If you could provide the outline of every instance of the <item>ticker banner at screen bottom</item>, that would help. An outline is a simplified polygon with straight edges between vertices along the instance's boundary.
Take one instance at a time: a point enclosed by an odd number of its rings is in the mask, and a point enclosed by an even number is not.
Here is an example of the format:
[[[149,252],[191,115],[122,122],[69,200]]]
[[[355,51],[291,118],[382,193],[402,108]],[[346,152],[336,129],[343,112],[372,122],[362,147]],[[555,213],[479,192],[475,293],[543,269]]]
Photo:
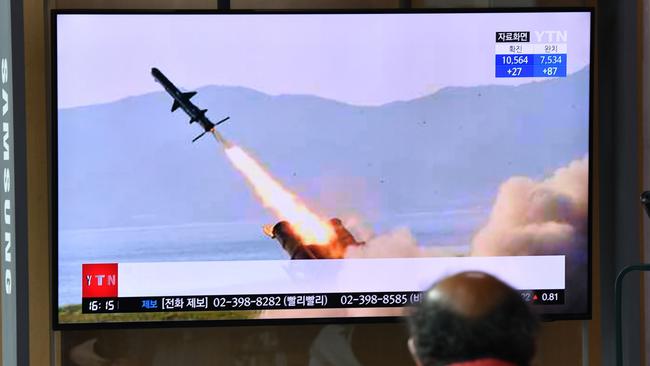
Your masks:
[[[84,298],[81,311],[86,314],[115,313],[166,312],[260,310],[317,309],[368,308],[381,308],[411,306],[421,301],[422,292],[379,292],[375,293],[280,294],[239,295],[146,297],[104,298]],[[564,305],[564,289],[552,289],[550,290],[518,290],[525,301],[534,305]]]
[[[264,261],[159,262],[153,263],[95,263],[82,265],[82,312],[87,313],[246,310],[381,307],[399,307],[411,305],[419,301],[421,292],[441,278],[463,271],[483,271],[500,278],[522,293],[524,300],[537,304],[563,304],[565,284],[565,256],[513,256],[509,257],[455,257],[322,260]]]

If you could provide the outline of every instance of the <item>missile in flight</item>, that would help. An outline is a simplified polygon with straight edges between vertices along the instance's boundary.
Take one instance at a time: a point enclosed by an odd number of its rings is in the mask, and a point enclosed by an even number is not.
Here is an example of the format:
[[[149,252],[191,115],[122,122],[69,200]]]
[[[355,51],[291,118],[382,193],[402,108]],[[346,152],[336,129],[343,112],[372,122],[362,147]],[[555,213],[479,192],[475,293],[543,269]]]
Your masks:
[[[212,123],[206,115],[207,109],[201,109],[191,102],[191,98],[198,93],[196,91],[182,92],[158,69],[154,67],[151,69],[151,73],[157,82],[161,84],[167,92],[174,100],[171,110],[173,112],[180,108],[190,117],[190,123],[198,123],[204,130],[202,133],[192,140],[193,143],[207,133],[210,132],[217,136],[215,127],[228,120],[231,117],[226,117],[216,123]]]

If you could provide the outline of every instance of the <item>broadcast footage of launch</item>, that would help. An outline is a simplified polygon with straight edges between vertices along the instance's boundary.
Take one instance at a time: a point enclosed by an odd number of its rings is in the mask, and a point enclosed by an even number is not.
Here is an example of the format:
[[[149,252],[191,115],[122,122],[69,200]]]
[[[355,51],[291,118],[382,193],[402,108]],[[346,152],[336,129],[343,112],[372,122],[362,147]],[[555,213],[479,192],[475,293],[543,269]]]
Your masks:
[[[589,249],[590,14],[586,13],[539,13],[393,14],[59,14],[56,27],[57,177],[58,314],[60,323],[126,322],[389,317],[398,316],[419,299],[419,293],[443,275],[470,269],[489,271],[514,286],[542,314],[577,314],[586,313]]]

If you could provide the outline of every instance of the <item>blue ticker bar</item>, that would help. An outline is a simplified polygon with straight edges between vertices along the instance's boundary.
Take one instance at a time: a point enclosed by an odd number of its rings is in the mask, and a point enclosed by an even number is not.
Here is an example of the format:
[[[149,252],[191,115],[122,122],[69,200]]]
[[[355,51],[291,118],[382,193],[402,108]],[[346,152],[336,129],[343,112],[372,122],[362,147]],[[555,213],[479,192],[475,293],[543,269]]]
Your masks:
[[[551,65],[555,66],[562,65],[566,65],[567,54],[534,54],[534,65]]]
[[[496,68],[495,75],[497,77],[511,78],[526,77],[566,77],[567,73],[567,54],[497,54],[495,57]]]
[[[519,65],[515,66],[511,65],[496,65],[496,77],[515,77],[513,78],[520,77],[533,77],[534,73],[534,65]]]
[[[566,63],[561,65],[534,65],[533,76],[536,77],[566,77],[567,72],[566,69]]]
[[[534,57],[539,55],[527,54],[498,54],[494,56],[496,60],[496,65],[506,65],[513,66],[526,65],[530,65],[534,64]]]

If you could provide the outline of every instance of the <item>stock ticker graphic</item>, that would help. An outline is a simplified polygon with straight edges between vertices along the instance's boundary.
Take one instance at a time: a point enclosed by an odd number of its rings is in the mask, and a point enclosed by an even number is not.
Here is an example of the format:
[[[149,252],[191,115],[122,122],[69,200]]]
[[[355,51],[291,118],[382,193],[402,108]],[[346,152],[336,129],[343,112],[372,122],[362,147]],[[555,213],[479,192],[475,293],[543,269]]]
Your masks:
[[[555,77],[567,77],[567,31],[504,31],[496,32],[495,61],[496,68],[495,73],[496,78]]]

